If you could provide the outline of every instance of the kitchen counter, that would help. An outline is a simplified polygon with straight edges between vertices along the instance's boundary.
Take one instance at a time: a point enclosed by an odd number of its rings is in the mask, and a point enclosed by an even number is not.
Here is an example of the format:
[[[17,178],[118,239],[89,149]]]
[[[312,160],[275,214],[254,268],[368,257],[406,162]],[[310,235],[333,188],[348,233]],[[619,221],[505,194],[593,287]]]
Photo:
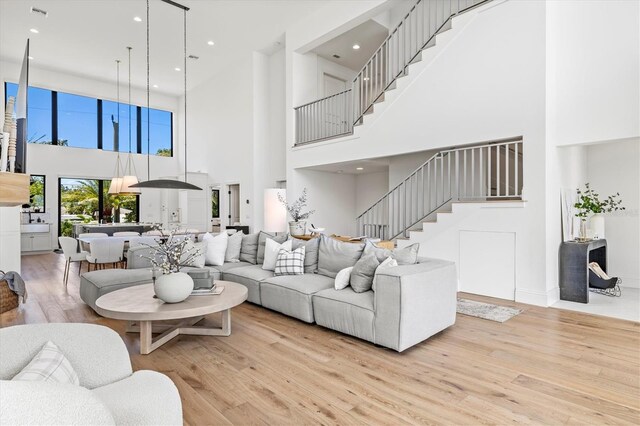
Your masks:
[[[148,224],[130,223],[117,223],[113,224],[74,224],[74,235],[76,238],[79,234],[86,233],[105,233],[110,236],[117,232],[131,231],[141,233],[148,231],[152,229],[152,225]]]

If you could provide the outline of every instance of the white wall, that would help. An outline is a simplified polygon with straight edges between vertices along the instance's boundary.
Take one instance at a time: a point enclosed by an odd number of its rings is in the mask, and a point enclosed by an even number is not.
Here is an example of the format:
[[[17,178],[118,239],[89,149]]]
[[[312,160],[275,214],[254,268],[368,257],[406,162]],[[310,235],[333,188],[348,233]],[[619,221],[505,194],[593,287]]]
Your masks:
[[[368,173],[355,175],[356,211],[356,216],[362,213],[376,202],[388,192],[389,180],[389,171],[384,172]]]
[[[620,0],[565,0],[547,2],[547,56],[549,71],[547,86],[550,136],[557,145],[566,145],[628,138],[640,136],[640,29],[640,2]]]
[[[399,184],[419,167],[432,157],[438,150],[434,150],[430,151],[427,151],[388,157],[389,169],[388,190],[392,189]]]
[[[609,195],[619,192],[626,210],[612,213],[605,215],[605,229],[608,248],[608,273],[613,276],[622,277],[622,286],[640,288],[640,282],[640,140],[635,141],[615,142],[586,146],[587,176],[585,181],[604,198]]]

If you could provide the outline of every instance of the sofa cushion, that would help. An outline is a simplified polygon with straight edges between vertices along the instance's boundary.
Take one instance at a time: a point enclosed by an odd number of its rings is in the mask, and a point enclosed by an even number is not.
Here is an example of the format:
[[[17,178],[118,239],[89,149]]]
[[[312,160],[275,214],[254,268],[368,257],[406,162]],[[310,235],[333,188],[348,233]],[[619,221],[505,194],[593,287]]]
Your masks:
[[[256,264],[259,235],[259,233],[253,233],[255,234],[244,235],[242,239],[240,257],[239,255],[239,260],[247,263]]]
[[[318,268],[318,273],[329,277],[334,278],[339,271],[350,266],[354,266],[361,256],[364,248],[364,243],[352,243],[342,242],[332,238],[322,235],[319,247]]]
[[[201,238],[206,245],[206,264],[216,266],[222,265],[225,261],[225,257],[226,253],[229,236],[225,231],[219,234],[214,236],[209,233],[207,233]]]
[[[399,265],[410,265],[418,262],[419,242],[403,248],[397,248],[393,250],[378,247],[366,240],[363,256],[369,254],[374,254],[377,258],[379,262],[382,262],[389,257],[391,257],[397,261]]]
[[[354,266],[350,276],[350,284],[352,288],[356,293],[360,293],[371,290],[375,272],[380,263],[377,259],[374,254],[368,254],[359,259]]]
[[[341,290],[329,289],[321,291],[313,295],[313,306],[315,321],[319,325],[373,342],[375,337],[374,330],[374,293],[370,291],[359,293],[354,292],[350,287]]]
[[[223,276],[225,272],[226,272],[232,269],[240,268],[250,266],[252,266],[252,264],[247,262],[241,261],[239,262],[226,262],[222,265],[218,266],[215,266],[216,271],[217,270],[222,273]],[[213,269],[215,267],[210,267]]]
[[[262,269],[261,265],[252,265],[250,266],[230,269],[223,274],[224,280],[235,282],[246,286],[248,290],[248,295],[247,300],[252,303],[261,304],[261,297],[260,282],[274,276],[274,272]]]
[[[317,273],[318,269],[318,255],[320,240],[320,238],[313,238],[310,240],[306,241],[295,238],[292,238],[292,249],[294,250],[304,246],[305,248],[304,273]]]
[[[239,262],[240,258],[241,248],[244,235],[242,231],[239,231],[229,236],[225,255],[225,262]]]
[[[95,310],[96,306],[95,303],[98,298],[103,295],[116,290],[142,284],[150,283],[152,280],[152,274],[150,269],[107,269],[103,270],[93,271],[82,274],[80,286],[80,295],[81,299]]]
[[[318,274],[304,274],[300,275],[279,276],[267,279],[260,284],[260,293],[263,306],[310,323],[314,321],[311,297],[314,293],[334,286],[334,279]]]
[[[276,233],[268,233],[262,230],[259,235],[256,262],[258,264],[263,264],[264,260],[266,241],[267,239],[271,239],[279,244],[284,243],[288,238],[288,234]]]
[[[117,425],[183,425],[181,400],[177,388],[170,378],[163,374],[153,371],[141,370],[124,379],[93,390],[93,394],[110,409]]]

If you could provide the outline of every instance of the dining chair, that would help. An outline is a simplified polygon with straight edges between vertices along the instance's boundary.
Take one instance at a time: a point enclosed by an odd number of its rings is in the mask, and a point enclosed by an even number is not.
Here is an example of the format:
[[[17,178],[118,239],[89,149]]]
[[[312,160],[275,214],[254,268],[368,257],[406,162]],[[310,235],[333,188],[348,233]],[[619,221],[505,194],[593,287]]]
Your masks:
[[[126,236],[137,236],[141,235],[137,232],[131,231],[123,231],[119,232],[115,232],[114,231],[113,236],[121,237]]]
[[[115,269],[117,263],[122,262],[123,258],[124,241],[119,238],[100,238],[91,242],[90,247],[90,254],[86,256],[90,270],[90,265],[93,264],[95,269],[103,269],[105,264],[111,263]]]
[[[128,262],[129,258],[128,256],[129,250],[144,244],[144,245],[151,246],[158,245],[159,241],[158,237],[152,236],[148,236],[142,235],[144,236],[132,237],[129,241],[128,247],[126,249],[124,255],[124,262]]]
[[[86,261],[86,258],[89,253],[86,251],[82,251],[78,252],[78,242],[75,238],[63,236],[59,236],[58,240],[63,252],[65,259],[65,267],[63,277],[63,281],[66,287],[67,286],[70,267],[71,262],[79,262],[78,274],[79,276],[82,268],[82,262]]]
[[[104,233],[82,233],[78,235],[79,240],[81,238],[108,238],[108,234]],[[80,241],[80,245],[83,251],[85,251],[89,252],[90,248],[90,244],[85,242]]]

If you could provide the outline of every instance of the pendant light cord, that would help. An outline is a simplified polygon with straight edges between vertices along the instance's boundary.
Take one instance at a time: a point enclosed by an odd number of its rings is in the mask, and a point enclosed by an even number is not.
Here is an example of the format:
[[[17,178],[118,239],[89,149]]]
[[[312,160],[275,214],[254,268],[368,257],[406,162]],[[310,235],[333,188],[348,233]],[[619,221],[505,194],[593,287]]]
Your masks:
[[[129,121],[128,119],[129,140],[128,149],[129,154],[131,154],[131,124],[132,120],[131,113],[131,53],[132,47],[127,47],[128,51],[128,114]]]
[[[184,121],[184,144],[185,180],[185,184],[187,181],[187,9],[183,9],[183,14],[184,44]]]
[[[147,106],[147,180],[150,181],[150,18],[150,11],[149,0],[147,0],[146,3],[147,7],[146,14],[146,21],[147,25],[146,30],[146,72]]]

